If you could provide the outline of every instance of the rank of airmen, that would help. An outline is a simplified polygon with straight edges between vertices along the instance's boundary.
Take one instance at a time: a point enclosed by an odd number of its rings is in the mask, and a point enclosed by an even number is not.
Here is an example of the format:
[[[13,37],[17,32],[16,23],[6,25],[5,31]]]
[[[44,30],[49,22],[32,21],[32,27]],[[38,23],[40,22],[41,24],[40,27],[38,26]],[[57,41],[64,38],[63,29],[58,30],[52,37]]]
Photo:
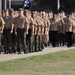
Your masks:
[[[21,8],[20,7],[19,11],[15,11],[12,9],[8,10],[10,9],[3,10],[2,14],[1,12],[0,15],[0,54],[2,53],[6,54],[11,53],[9,54],[15,53],[22,54],[20,53],[24,52],[24,54],[35,52],[37,52],[42,51],[45,47],[50,46],[55,47],[59,46],[63,46],[67,45],[65,46],[70,47],[74,45],[75,45],[75,13],[73,13],[67,16],[66,17],[65,12],[61,12],[57,14],[53,14],[52,12],[40,12],[34,11],[32,12],[28,10],[24,10]],[[1,49],[3,48],[4,50]]]

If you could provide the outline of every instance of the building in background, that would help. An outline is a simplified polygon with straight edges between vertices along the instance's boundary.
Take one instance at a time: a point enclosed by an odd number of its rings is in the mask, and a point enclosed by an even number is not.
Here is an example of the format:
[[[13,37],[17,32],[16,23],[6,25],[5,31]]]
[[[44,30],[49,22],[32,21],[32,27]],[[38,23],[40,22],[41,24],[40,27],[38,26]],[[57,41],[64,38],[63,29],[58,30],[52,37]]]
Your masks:
[[[47,10],[47,9],[51,10],[55,12],[57,11],[57,1],[60,1],[60,7],[59,11],[63,11],[63,10],[67,12],[74,11],[75,9],[75,0],[30,0],[31,4],[31,6],[32,8],[30,9],[35,10],[39,10],[37,11],[41,10],[39,11],[43,10]],[[20,9],[18,8],[23,8],[24,4],[24,0],[0,0],[0,12],[5,9],[10,8],[8,9],[13,8],[16,10]],[[41,4],[40,2],[40,4],[35,1],[40,1],[38,2],[42,1],[46,1],[46,2]]]
[[[0,12],[5,9],[15,8],[13,9],[17,10],[19,8],[23,8],[24,4],[24,0],[0,0]],[[34,0],[29,0],[32,1]]]

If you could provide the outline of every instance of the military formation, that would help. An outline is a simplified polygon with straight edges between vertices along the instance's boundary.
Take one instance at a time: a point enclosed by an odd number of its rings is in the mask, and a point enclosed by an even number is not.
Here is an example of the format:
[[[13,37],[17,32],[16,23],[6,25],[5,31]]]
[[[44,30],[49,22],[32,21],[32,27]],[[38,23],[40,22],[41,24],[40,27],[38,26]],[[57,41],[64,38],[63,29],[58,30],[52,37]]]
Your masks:
[[[15,11],[12,9],[8,10],[10,9],[3,10],[2,14],[1,12],[0,15],[0,53],[8,54],[9,53],[11,54],[14,53],[22,54],[20,53],[24,52],[24,54],[29,53],[42,51],[45,47],[50,46],[55,47],[59,46],[63,46],[67,45],[65,46],[70,47],[74,45],[75,45],[75,13],[73,13],[69,15],[66,16],[65,12],[61,12],[57,14],[53,14],[53,12],[43,12],[45,11],[40,12],[36,11],[32,11],[32,12],[26,9],[27,10],[25,10],[21,8],[20,7],[19,11]],[[4,50],[1,50],[2,46]]]

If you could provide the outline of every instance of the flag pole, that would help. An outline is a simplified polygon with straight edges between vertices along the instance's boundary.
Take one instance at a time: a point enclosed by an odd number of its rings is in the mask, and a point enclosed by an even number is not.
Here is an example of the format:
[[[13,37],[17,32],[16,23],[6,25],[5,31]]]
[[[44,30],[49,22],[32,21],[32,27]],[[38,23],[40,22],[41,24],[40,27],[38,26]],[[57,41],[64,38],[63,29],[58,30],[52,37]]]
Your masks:
[[[59,12],[60,8],[60,0],[57,0],[57,12]]]

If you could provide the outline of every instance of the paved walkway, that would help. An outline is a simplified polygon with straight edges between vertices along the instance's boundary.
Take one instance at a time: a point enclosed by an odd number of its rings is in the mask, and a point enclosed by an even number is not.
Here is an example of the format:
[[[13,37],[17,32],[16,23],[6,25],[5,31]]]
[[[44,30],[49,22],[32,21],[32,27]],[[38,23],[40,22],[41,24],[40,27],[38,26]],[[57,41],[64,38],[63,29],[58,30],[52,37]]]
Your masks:
[[[66,50],[75,49],[75,47],[67,48],[66,46],[64,47],[57,47],[53,48],[51,47],[45,48],[42,52],[38,52],[26,54],[20,54],[22,55],[14,54],[1,54],[0,57],[0,62],[9,61],[10,60],[23,58],[34,56],[41,55],[45,54],[52,53],[65,50],[66,52]]]

